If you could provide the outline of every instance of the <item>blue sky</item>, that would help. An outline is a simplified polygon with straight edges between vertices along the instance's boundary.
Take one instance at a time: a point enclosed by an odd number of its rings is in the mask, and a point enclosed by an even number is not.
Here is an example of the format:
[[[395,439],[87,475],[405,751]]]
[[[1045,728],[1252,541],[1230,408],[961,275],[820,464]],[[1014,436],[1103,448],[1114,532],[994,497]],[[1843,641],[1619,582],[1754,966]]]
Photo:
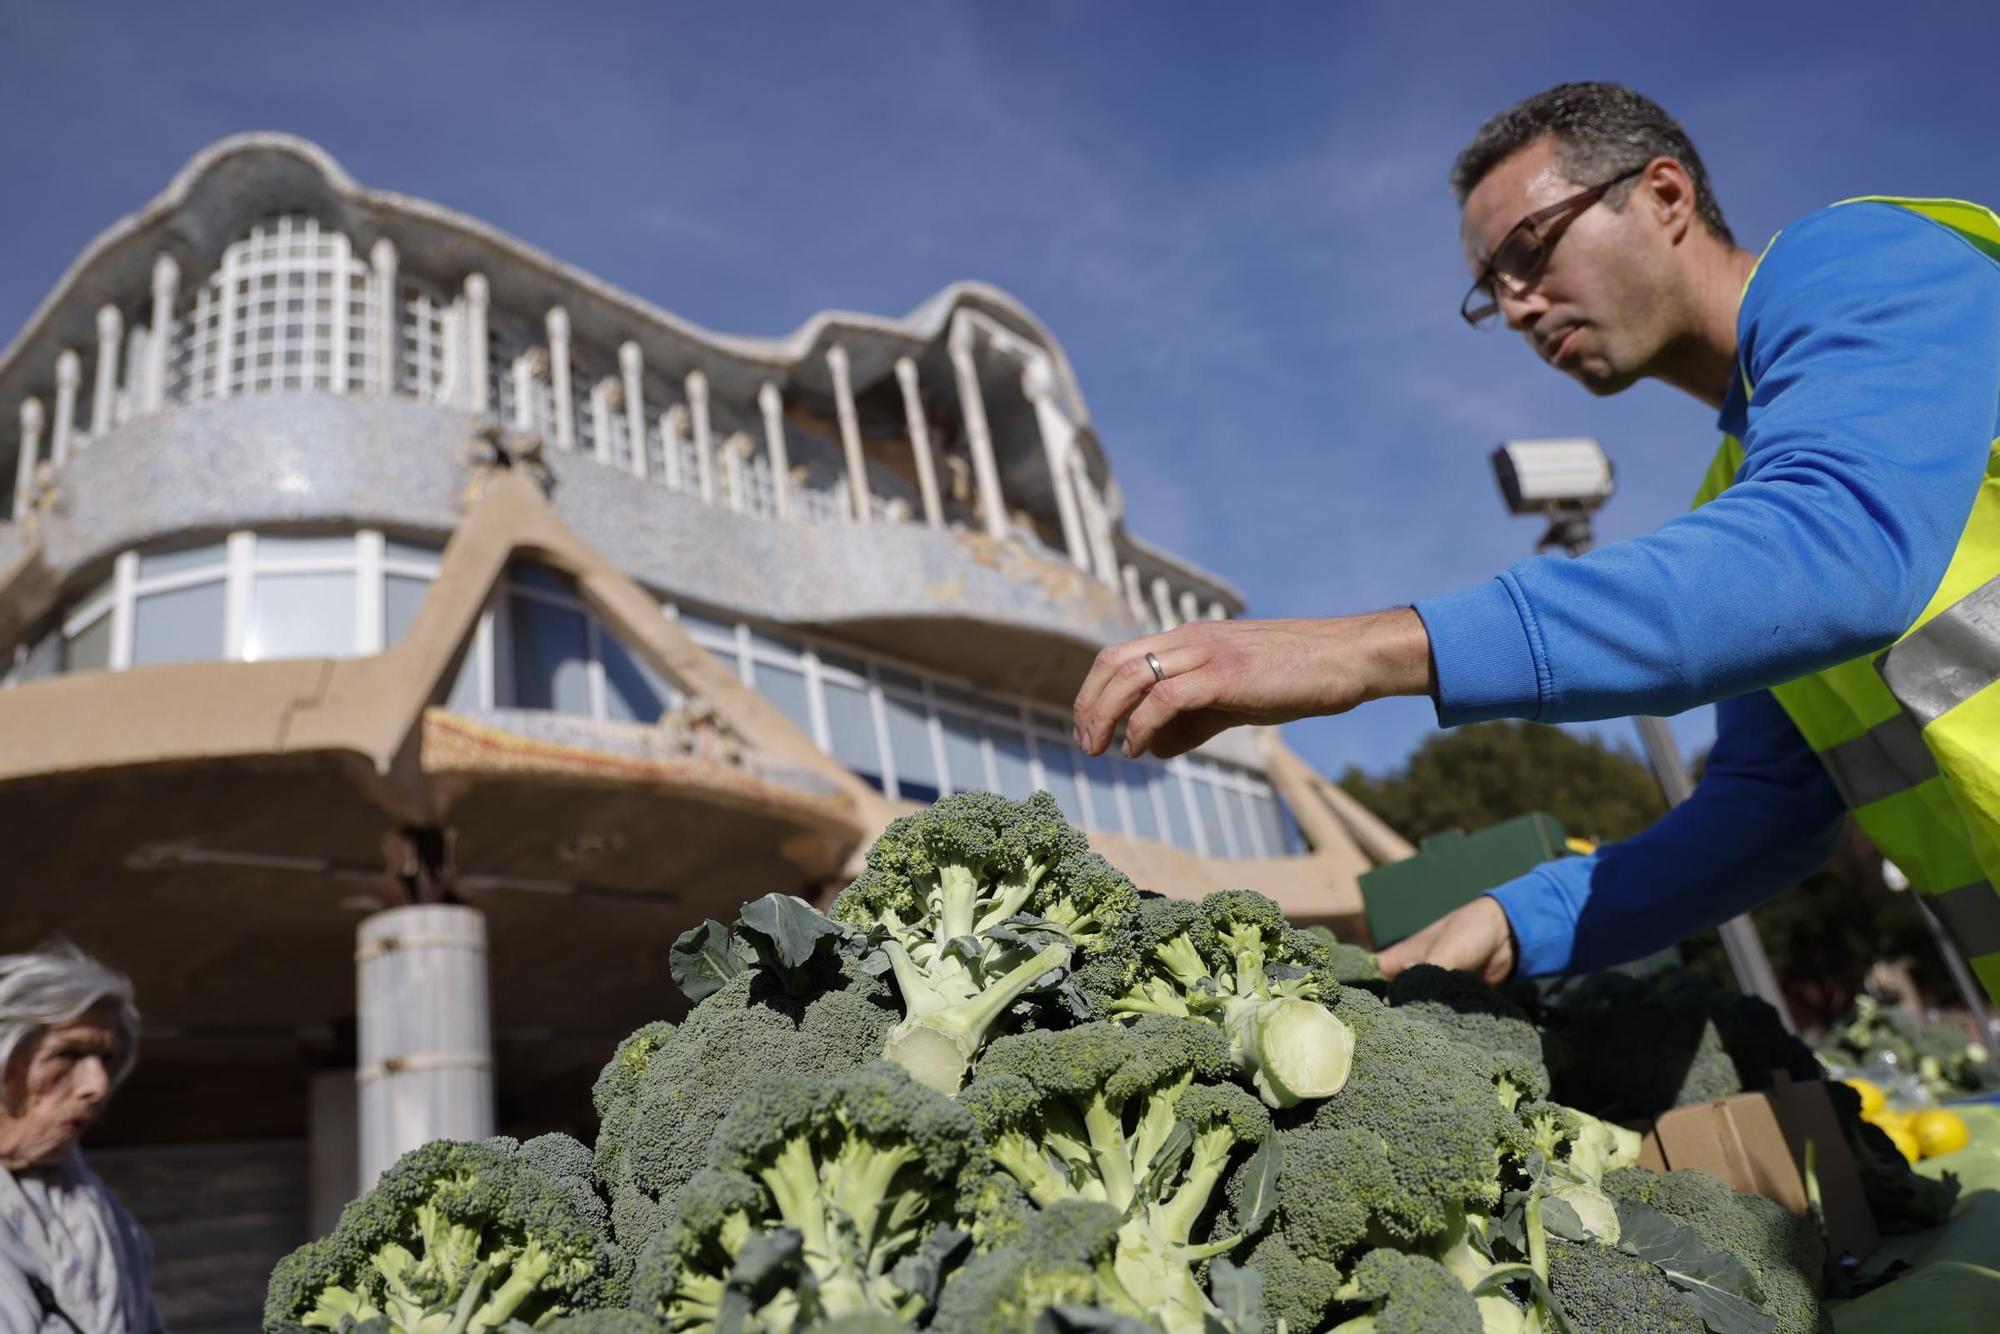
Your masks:
[[[1979,4],[1512,4],[881,3],[79,6],[0,1],[0,178],[10,186],[0,220],[0,329],[11,333],[91,235],[153,195],[201,145],[240,129],[284,129],[317,140],[362,181],[459,207],[710,328],[781,333],[826,306],[900,314],[952,279],[980,277],[1016,293],[1065,341],[1140,533],[1234,579],[1262,616],[1369,610],[1478,581],[1525,552],[1537,528],[1503,515],[1484,459],[1503,437],[1595,434],[1619,467],[1619,494],[1599,521],[1603,539],[1641,533],[1683,508],[1715,443],[1708,410],[1656,385],[1600,402],[1545,369],[1510,335],[1469,333],[1455,313],[1465,283],[1445,170],[1481,118],[1521,96],[1565,79],[1616,78],[1647,92],[1681,119],[1701,148],[1738,238],[1756,246],[1792,216],[1861,192],[2000,198],[1991,88],[2000,10]],[[1289,729],[1293,744],[1324,769],[1391,766],[1434,727],[1429,703],[1400,700]],[[1702,709],[1675,723],[1684,745],[1703,745],[1712,723]]]

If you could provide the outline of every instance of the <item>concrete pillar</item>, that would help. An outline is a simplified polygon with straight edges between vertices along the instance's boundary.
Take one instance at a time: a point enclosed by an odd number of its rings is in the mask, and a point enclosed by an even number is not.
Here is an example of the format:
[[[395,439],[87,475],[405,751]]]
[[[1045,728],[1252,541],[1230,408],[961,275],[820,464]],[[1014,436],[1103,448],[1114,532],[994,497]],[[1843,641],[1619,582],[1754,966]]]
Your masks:
[[[481,273],[467,275],[463,285],[466,371],[464,390],[460,400],[469,411],[482,415],[488,411],[490,402],[488,317],[490,300],[489,283]]]
[[[648,456],[645,406],[643,399],[643,354],[637,343],[627,340],[621,344],[618,353],[627,434],[631,449],[631,468],[635,476],[643,481],[648,475]]]
[[[394,243],[385,237],[374,242],[370,254],[376,297],[376,324],[375,393],[386,396],[394,393],[397,381],[399,354],[400,297],[398,287],[398,253]]]
[[[1082,450],[1073,448],[1068,455],[1068,461],[1088,540],[1095,574],[1106,585],[1114,590],[1120,587],[1120,574],[1110,521],[1103,500],[1088,473]]]
[[[148,335],[146,327],[139,322],[128,331],[124,364],[124,383],[117,397],[116,414],[117,421],[122,424],[138,413],[144,398],[144,385],[148,360],[147,351]]]
[[[232,366],[236,327],[238,302],[236,298],[238,278],[236,272],[240,252],[235,245],[224,251],[215,289],[218,300],[215,354],[211,359],[210,396],[218,400],[228,398],[233,391]],[[345,328],[345,320],[335,317],[336,328]],[[198,392],[196,386],[190,386],[190,395]],[[251,368],[246,364],[245,378],[250,374]],[[246,347],[246,363],[250,354]]]
[[[309,1145],[309,1211],[311,1236],[325,1236],[331,1232],[344,1206],[362,1192],[359,1169],[357,1072],[346,1069],[313,1074],[309,1083],[308,1125]]]
[[[512,422],[515,431],[528,432],[534,430],[534,383],[539,367],[547,360],[541,349],[532,349],[515,357],[510,368],[513,399]]]
[[[44,426],[44,411],[40,399],[32,396],[22,400],[19,410],[19,440],[13,504],[13,518],[17,523],[25,516],[33,498],[36,470],[39,462],[41,434]]]
[[[1184,624],[1203,619],[1197,596],[1192,590],[1182,590],[1178,600],[1180,619]]]
[[[684,486],[682,446],[687,437],[687,411],[685,405],[676,403],[670,406],[660,417],[659,428],[662,441],[665,479],[670,489],[681,490]]]
[[[152,276],[152,324],[147,346],[147,368],[143,406],[145,411],[158,411],[165,402],[169,357],[172,340],[172,322],[180,275],[179,265],[169,254],[161,254],[155,261]]]
[[[1151,583],[1152,603],[1162,631],[1174,628],[1178,623],[1173,607],[1172,595],[1166,579],[1162,576],[1155,576]]]
[[[901,388],[907,428],[918,476],[919,488],[926,523],[933,528],[943,528],[944,520],[931,443],[921,397],[917,367],[910,357],[902,357],[895,362],[895,372]]]
[[[575,429],[570,360],[570,322],[566,310],[559,305],[548,310],[545,322],[550,366],[552,411],[557,446],[565,450],[573,450],[575,446]]]
[[[775,384],[767,382],[759,390],[759,404],[764,426],[767,460],[771,471],[775,517],[781,521],[788,520],[790,515],[788,447],[784,431],[781,393]]]
[[[598,461],[608,464],[615,462],[613,443],[613,416],[621,395],[618,380],[606,376],[592,387],[590,406],[594,445],[594,455]]]
[[[1207,615],[1208,619],[1220,621],[1228,619],[1228,614],[1224,605],[1219,601],[1215,601],[1210,604]]]
[[[51,462],[59,468],[67,458],[73,437],[77,399],[81,378],[80,358],[74,350],[65,348],[58,355],[56,362],[56,376],[57,386],[50,447]]]
[[[978,502],[986,532],[995,539],[1004,540],[1008,533],[1008,520],[974,355],[974,328],[966,317],[962,314],[954,318],[949,344],[978,490]]]
[[[754,448],[753,440],[746,432],[736,432],[726,439],[722,447],[726,487],[726,504],[735,513],[743,513],[748,505],[744,475],[746,464]]]
[[[1152,616],[1144,597],[1139,573],[1135,567],[1126,564],[1121,571],[1121,577],[1128,607],[1137,623],[1146,624]]]
[[[1092,557],[1073,490],[1068,458],[1074,447],[1075,427],[1056,401],[1054,366],[1046,354],[1030,357],[1023,371],[1023,391],[1034,409],[1056,500],[1065,548],[1074,566],[1088,571]]]
[[[700,495],[704,502],[712,504],[716,501],[713,452],[708,382],[704,372],[695,369],[686,376],[686,389],[695,446]]]
[[[111,429],[115,412],[120,350],[123,336],[123,318],[117,307],[107,303],[97,311],[98,346],[93,389],[91,431],[93,438],[101,437]],[[218,356],[226,363],[226,350]]]
[[[860,438],[852,388],[849,359],[843,346],[836,343],[827,350],[826,359],[831,375],[849,487],[850,510],[857,523],[868,524],[872,517],[865,458]]]
[[[478,1140],[494,1134],[492,1058],[484,916],[476,909],[460,905],[430,904],[395,908],[369,916],[358,927],[359,1181],[365,1190],[405,1152],[433,1139]]]

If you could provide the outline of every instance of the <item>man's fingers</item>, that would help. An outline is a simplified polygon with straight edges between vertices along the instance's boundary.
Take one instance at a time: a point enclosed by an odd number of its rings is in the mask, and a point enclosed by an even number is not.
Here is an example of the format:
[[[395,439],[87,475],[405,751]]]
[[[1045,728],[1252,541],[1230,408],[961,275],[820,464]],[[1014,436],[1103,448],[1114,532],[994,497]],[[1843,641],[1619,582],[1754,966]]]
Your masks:
[[[1132,711],[1126,723],[1126,754],[1133,756],[1146,753],[1160,730],[1170,725],[1183,715],[1206,707],[1214,701],[1213,684],[1204,672],[1197,669],[1180,675],[1171,675],[1150,688]]]
[[[1170,636],[1157,636],[1129,642],[1101,652],[1078,698],[1075,715],[1078,745],[1088,753],[1097,755],[1109,746],[1117,725],[1160,684],[1145,656],[1150,652],[1159,660],[1165,679],[1172,679],[1198,668],[1204,656],[1199,649],[1174,643]]]

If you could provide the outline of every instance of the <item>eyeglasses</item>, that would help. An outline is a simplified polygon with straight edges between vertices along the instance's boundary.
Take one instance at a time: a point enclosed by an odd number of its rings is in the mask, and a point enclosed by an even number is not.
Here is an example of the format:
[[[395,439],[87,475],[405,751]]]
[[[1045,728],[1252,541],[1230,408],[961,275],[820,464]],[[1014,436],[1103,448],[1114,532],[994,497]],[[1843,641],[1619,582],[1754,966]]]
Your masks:
[[[1642,173],[1650,163],[1631,168],[1613,178],[1523,218],[1506,235],[1461,303],[1461,316],[1474,328],[1485,326],[1500,309],[1492,285],[1498,281],[1515,297],[1524,295],[1543,272],[1562,229],[1550,224],[1567,221],[1600,200],[1609,190]]]

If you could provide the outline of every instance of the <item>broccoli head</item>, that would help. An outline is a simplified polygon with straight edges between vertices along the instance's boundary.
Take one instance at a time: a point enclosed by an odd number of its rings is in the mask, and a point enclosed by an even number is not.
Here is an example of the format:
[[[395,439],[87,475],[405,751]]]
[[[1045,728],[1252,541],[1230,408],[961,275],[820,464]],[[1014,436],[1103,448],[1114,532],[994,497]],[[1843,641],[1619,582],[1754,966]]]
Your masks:
[[[1064,1198],[1026,1216],[1004,1246],[977,1254],[955,1271],[945,1285],[931,1328],[947,1334],[1013,1334],[1033,1326],[1043,1310],[1072,1304],[1132,1311],[1138,1304],[1123,1288],[1114,1267],[1123,1214],[1107,1202]]]
[[[1067,1200],[1104,1202],[1122,1216],[1112,1268],[1119,1287],[1107,1295],[1112,1311],[1158,1322],[1171,1334],[1203,1330],[1216,1313],[1196,1272],[1201,1261],[1236,1248],[1238,1235],[1200,1243],[1193,1240],[1233,1165],[1269,1136],[1269,1115],[1257,1101],[1232,1083],[1228,1039],[1213,1025],[1148,1015],[1128,1028],[1102,1021],[1063,1031],[1012,1035],[995,1041],[960,1100],[979,1123],[991,1161],[1017,1181],[1030,1201],[1043,1210]]]
[[[614,1236],[634,1255],[668,1224],[686,1183],[706,1164],[710,1138],[724,1117],[753,1084],[779,1070],[806,1075],[835,1075],[875,1061],[897,1017],[892,998],[880,980],[861,974],[855,961],[842,961],[844,986],[808,997],[791,995],[763,970],[750,970],[730,979],[695,1007],[678,1027],[659,1022],[638,1030],[618,1048],[593,1090],[601,1125],[595,1150],[598,1173],[611,1193]]]
[[[1810,1218],[1795,1215],[1776,1202],[1760,1195],[1737,1193],[1718,1177],[1695,1169],[1655,1174],[1634,1167],[1607,1173],[1603,1187],[1613,1199],[1647,1205],[1690,1230],[1713,1251],[1737,1257],[1749,1267],[1763,1294],[1762,1308],[1777,1321],[1777,1334],[1810,1334],[1823,1329],[1819,1299],[1824,1289],[1826,1253],[1824,1239]]]
[[[1386,989],[1387,981],[1382,975],[1375,952],[1362,945],[1341,941],[1328,926],[1314,925],[1301,928],[1304,934],[1318,941],[1327,951],[1328,967],[1333,978],[1342,984],[1379,992]]]
[[[1458,1279],[1435,1260],[1417,1253],[1377,1248],[1364,1255],[1338,1293],[1341,1302],[1362,1307],[1362,1311],[1332,1327],[1333,1334],[1482,1334],[1484,1326],[1479,1306]]]
[[[965,1240],[957,1226],[975,1196],[977,1179],[989,1171],[972,1117],[963,1107],[917,1083],[898,1067],[879,1062],[832,1078],[777,1076],[753,1087],[715,1130],[709,1167],[691,1181],[674,1228],[655,1240],[636,1281],[633,1306],[662,1316],[673,1331],[711,1330],[741,1319],[744,1329],[788,1329],[871,1313],[913,1322],[935,1298],[936,1262],[926,1280],[923,1265]]]
[[[1291,927],[1276,902],[1250,891],[1221,891],[1198,903],[1154,896],[1142,901],[1119,947],[1106,955],[1119,963],[1085,969],[1079,979],[1096,1012],[1124,1021],[1151,1014],[1196,1019],[1220,1027],[1229,1037],[1232,1061],[1269,1107],[1280,1108],[1337,1094],[1348,1077],[1353,1051],[1352,1033],[1321,1001],[1336,990],[1321,942]]]
[[[392,1329],[451,1329],[473,1334],[611,1304],[623,1294],[625,1262],[605,1233],[603,1204],[588,1181],[588,1151],[558,1136],[544,1136],[524,1147],[506,1138],[478,1143],[435,1141],[403,1155],[369,1192],[347,1206],[332,1234],[291,1253],[274,1270],[263,1316],[267,1330],[332,1329],[379,1319]]]
[[[1099,951],[1136,907],[1137,892],[1128,879],[1090,851],[1084,834],[1069,824],[1048,792],[1020,803],[986,793],[959,793],[891,824],[869,851],[865,871],[834,901],[833,918],[870,934],[882,968],[893,975],[905,1018],[888,1036],[883,1053],[940,1092],[954,1093],[1003,1016],[1028,994],[1061,978],[1081,956]]]
[[[1542,1036],[1526,1014],[1509,998],[1472,973],[1420,963],[1399,974],[1388,986],[1386,996],[1390,1006],[1433,1022],[1462,1041],[1492,1052],[1505,1052],[1516,1061],[1532,1067],[1542,1067],[1544,1059]],[[1545,1068],[1538,1081],[1546,1087],[1547,1076]]]
[[[1549,1285],[1574,1334],[1704,1334],[1706,1326],[1687,1296],[1664,1277],[1657,1267],[1608,1245],[1551,1240],[1548,1253]]]

